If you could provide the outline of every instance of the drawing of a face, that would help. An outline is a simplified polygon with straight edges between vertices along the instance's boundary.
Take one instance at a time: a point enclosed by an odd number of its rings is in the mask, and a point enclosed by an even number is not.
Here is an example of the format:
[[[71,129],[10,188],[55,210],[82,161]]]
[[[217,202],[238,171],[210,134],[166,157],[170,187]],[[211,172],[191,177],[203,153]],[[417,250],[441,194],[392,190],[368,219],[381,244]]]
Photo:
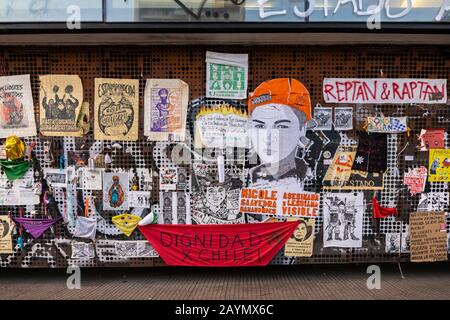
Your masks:
[[[250,120],[251,130],[251,140],[256,152],[263,163],[267,164],[272,163],[276,163],[286,158],[291,155],[295,155],[300,138],[306,134],[306,128],[304,122],[301,123],[298,117],[291,107],[279,104],[268,104],[257,108],[252,112]]]
[[[213,208],[215,207],[219,207],[226,197],[226,188],[222,186],[210,186],[206,188],[206,200],[208,205]]]
[[[300,223],[299,227],[295,230],[294,235],[295,239],[298,241],[304,241],[306,237],[307,233],[307,227],[306,223]]]

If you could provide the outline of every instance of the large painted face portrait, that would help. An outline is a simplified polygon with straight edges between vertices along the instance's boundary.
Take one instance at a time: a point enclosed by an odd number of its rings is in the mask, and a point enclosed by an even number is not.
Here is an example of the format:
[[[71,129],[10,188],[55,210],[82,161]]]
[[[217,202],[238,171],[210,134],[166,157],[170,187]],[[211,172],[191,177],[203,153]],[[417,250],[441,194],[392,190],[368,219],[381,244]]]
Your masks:
[[[304,120],[306,117],[302,112],[285,105],[273,103],[261,106],[253,110],[250,119],[250,130],[252,145],[254,149],[264,164],[276,163],[291,156],[295,156],[296,151],[301,137],[305,136],[306,132],[306,128]]]

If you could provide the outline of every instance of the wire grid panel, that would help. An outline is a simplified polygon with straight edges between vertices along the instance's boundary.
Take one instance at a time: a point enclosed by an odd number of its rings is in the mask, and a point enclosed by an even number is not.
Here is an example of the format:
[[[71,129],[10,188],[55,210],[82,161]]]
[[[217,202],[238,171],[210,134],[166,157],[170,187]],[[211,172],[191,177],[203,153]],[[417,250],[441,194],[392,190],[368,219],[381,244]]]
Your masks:
[[[139,132],[140,140],[136,142],[120,142],[123,151],[113,151],[113,170],[132,170],[136,168],[151,168],[153,172],[152,201],[159,204],[159,188],[158,171],[164,167],[176,167],[170,156],[174,149],[180,148],[179,144],[149,142],[143,138],[143,96],[146,78],[177,78],[189,83],[191,104],[188,111],[189,133],[193,135],[193,122],[198,109],[202,103],[210,106],[223,103],[217,100],[202,100],[205,90],[205,50],[249,54],[249,91],[254,90],[258,84],[266,80],[279,77],[293,77],[305,84],[311,95],[312,104],[335,107],[324,103],[322,95],[322,85],[324,77],[357,78],[450,78],[450,58],[444,49],[427,47],[328,47],[268,46],[246,47],[166,46],[114,47],[5,47],[0,54],[0,75],[30,74],[36,117],[38,118],[39,75],[50,74],[78,74],[82,80],[85,101],[89,101],[92,115],[95,77],[140,79],[140,113]],[[316,220],[314,252],[311,258],[286,258],[282,251],[273,259],[272,264],[375,262],[399,260],[398,254],[385,254],[385,233],[406,232],[409,213],[417,209],[418,196],[411,196],[402,183],[404,172],[409,168],[428,165],[428,153],[420,152],[413,148],[418,144],[417,136],[422,128],[450,128],[450,111],[446,106],[404,105],[390,105],[372,106],[353,105],[355,128],[359,127],[367,116],[381,113],[387,116],[407,116],[411,134],[388,135],[388,160],[389,174],[384,177],[385,189],[378,194],[382,206],[397,207],[401,213],[400,218],[386,218],[376,222],[372,219],[371,200],[374,191],[363,191],[366,209],[363,221],[363,248],[354,249],[322,248],[323,203]],[[25,248],[21,251],[16,248],[12,255],[0,254],[0,267],[63,267],[74,264],[87,267],[110,266],[156,266],[165,264],[158,258],[134,258],[124,259],[113,255],[114,240],[144,240],[140,232],[134,232],[129,239],[121,234],[111,222],[111,217],[118,213],[101,210],[101,192],[95,191],[67,190],[55,188],[55,198],[61,213],[68,207],[65,192],[72,192],[80,199],[90,195],[96,204],[90,208],[90,214],[98,216],[100,223],[97,231],[96,256],[92,259],[71,260],[71,245],[75,242],[91,242],[73,238],[73,226],[60,223],[55,225],[36,241],[26,236]],[[103,149],[104,142],[94,141],[92,133],[82,138],[48,137],[37,136],[25,139],[27,143],[36,142],[35,153],[40,165],[35,169],[38,175],[41,168],[57,167],[56,163],[47,162],[46,146],[50,145],[62,147],[57,152],[65,153],[82,148],[99,151]],[[340,144],[344,146],[355,145],[356,130],[339,134]],[[442,183],[427,184],[426,192],[448,192],[448,184]],[[44,209],[40,206],[27,206],[23,212],[26,217],[37,216]],[[321,193],[321,176],[306,182],[307,187]],[[5,213],[9,212],[16,217],[19,213],[17,206],[0,208]],[[180,147],[193,158],[192,145],[188,142]],[[190,182],[192,173],[190,164],[184,164]],[[228,102],[245,109],[245,101]],[[72,203],[73,209],[82,214],[78,203]],[[413,156],[413,161],[404,160],[406,155]],[[448,197],[444,210],[449,212]],[[402,254],[401,259],[408,260],[408,254]],[[15,244],[17,240],[17,233],[12,237]],[[189,186],[185,193],[190,194],[191,190]],[[449,147],[448,134],[445,143]]]

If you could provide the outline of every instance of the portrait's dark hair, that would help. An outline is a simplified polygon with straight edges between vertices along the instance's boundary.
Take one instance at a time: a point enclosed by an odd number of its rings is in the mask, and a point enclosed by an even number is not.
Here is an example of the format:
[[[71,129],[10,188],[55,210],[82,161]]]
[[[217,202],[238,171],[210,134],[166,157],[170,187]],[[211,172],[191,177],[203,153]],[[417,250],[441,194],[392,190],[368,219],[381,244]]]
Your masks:
[[[301,240],[304,241],[310,238],[312,234],[313,230],[313,226],[308,226],[308,225],[305,220],[300,220],[300,223],[298,227],[297,228],[302,224],[306,225],[305,226],[307,231],[305,237]],[[294,232],[290,238],[292,239],[296,239],[295,236],[295,230]]]

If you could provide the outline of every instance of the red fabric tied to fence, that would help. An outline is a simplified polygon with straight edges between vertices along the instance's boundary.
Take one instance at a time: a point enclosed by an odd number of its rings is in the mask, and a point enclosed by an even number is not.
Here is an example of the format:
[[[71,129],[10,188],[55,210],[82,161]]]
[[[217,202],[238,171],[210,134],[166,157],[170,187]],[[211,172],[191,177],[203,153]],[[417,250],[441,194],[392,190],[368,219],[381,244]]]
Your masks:
[[[167,265],[174,266],[224,267],[247,266],[266,266],[280,250],[297,227],[299,222],[293,222],[281,222],[245,224],[211,225],[159,225],[151,224],[143,226],[138,226],[140,230],[162,258]]]

